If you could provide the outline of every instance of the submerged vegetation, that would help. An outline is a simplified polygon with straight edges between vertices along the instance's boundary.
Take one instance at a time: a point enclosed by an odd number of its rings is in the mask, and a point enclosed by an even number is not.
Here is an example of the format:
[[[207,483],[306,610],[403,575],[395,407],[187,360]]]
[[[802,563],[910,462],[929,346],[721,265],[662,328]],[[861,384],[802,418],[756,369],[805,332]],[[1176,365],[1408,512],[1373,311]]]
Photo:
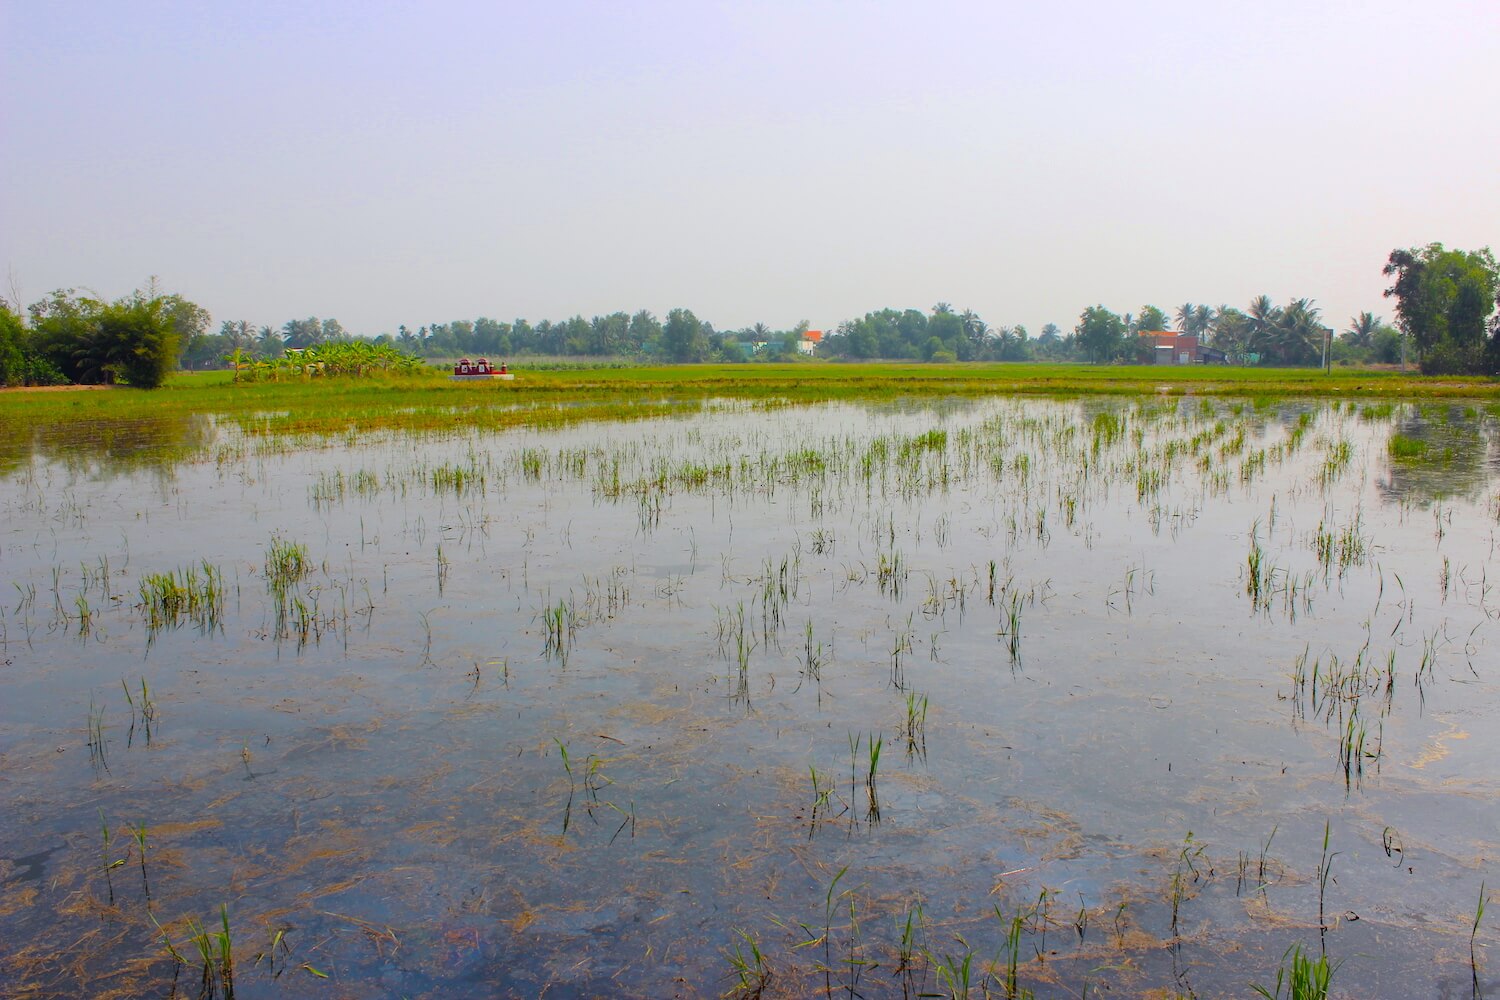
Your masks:
[[[255,992],[326,977],[414,997],[457,992],[763,996],[1327,995],[1330,979],[1360,996],[1385,984],[1485,976],[1488,799],[1463,790],[1485,787],[1494,641],[1495,405],[1400,398],[1401,376],[1331,377],[1349,399],[1312,399],[1246,372],[1122,370],[1057,369],[1047,397],[1000,395],[1014,368],[807,367],[527,373],[506,388],[416,378],[239,384],[193,375],[150,397],[124,392],[29,397],[28,434],[11,437],[2,484],[15,592],[0,610],[0,636],[18,721],[4,748],[26,817],[0,819],[0,983],[25,995]],[[156,421],[197,420],[197,435],[153,437],[91,451],[85,427],[120,427],[150,411]],[[1435,442],[1430,453],[1400,454],[1404,436]]]

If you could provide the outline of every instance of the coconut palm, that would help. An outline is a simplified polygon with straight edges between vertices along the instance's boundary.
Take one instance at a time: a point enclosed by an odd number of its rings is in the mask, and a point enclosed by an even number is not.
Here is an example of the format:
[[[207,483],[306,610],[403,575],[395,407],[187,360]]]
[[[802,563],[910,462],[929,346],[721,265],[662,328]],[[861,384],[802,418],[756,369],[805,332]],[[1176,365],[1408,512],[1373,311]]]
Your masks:
[[[1379,331],[1383,325],[1383,319],[1365,311],[1352,318],[1348,329],[1340,337],[1353,346],[1364,348],[1371,347],[1375,333]]]
[[[1249,322],[1246,346],[1250,350],[1261,353],[1271,353],[1273,346],[1273,332],[1280,317],[1280,311],[1268,296],[1261,294],[1250,301],[1247,313]]]
[[[268,325],[260,327],[256,341],[257,352],[260,356],[266,358],[275,358],[280,356],[284,347],[284,341],[279,331]]]
[[[1202,339],[1206,339],[1208,333],[1211,327],[1214,312],[1205,304],[1200,304],[1194,309],[1190,332]]]
[[[1176,310],[1176,319],[1180,333],[1190,333],[1196,311],[1195,305],[1190,302],[1185,302]]]

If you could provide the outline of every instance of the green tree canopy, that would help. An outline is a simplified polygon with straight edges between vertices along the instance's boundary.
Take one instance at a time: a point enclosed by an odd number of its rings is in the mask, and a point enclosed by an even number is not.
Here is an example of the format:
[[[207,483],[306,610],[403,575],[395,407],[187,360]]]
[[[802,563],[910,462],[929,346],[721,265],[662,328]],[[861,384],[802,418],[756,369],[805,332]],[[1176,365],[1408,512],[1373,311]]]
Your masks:
[[[107,384],[116,381],[142,388],[157,388],[178,364],[180,342],[173,316],[186,315],[207,324],[207,313],[179,296],[160,294],[153,281],[147,288],[110,303],[91,296],[79,296],[73,289],[59,290],[28,308],[32,318],[32,347],[74,382]]]
[[[669,312],[667,321],[662,330],[661,341],[669,359],[679,362],[689,362],[702,360],[708,342],[701,322],[689,309],[677,308]]]
[[[1153,305],[1142,306],[1134,325],[1135,331],[1141,333],[1170,330],[1170,319],[1164,311]]]
[[[1430,374],[1494,371],[1500,358],[1500,346],[1485,325],[1496,303],[1497,288],[1500,284],[1500,268],[1488,247],[1475,251],[1448,250],[1439,242],[1424,247],[1392,250],[1382,273],[1395,279],[1384,295],[1396,298],[1399,325],[1417,346],[1423,372]]]
[[[1114,360],[1123,349],[1126,324],[1119,315],[1099,305],[1085,308],[1075,329],[1075,337],[1080,348],[1089,359],[1097,363]]]

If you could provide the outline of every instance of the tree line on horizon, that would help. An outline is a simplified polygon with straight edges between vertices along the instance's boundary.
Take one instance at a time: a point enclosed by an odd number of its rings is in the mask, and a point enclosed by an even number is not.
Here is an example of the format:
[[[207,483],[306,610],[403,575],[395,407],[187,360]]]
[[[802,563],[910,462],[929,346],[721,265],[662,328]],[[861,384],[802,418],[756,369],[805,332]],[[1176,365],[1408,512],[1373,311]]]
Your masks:
[[[1392,251],[1382,272],[1395,280],[1384,294],[1396,300],[1397,326],[1366,310],[1335,337],[1312,299],[1294,298],[1282,306],[1262,294],[1240,308],[1184,303],[1170,313],[1152,304],[1121,314],[1097,304],[1083,310],[1071,331],[1049,322],[1034,337],[1023,325],[991,325],[976,313],[939,302],[929,310],[883,308],[843,322],[823,335],[814,352],[823,358],[855,360],[1150,363],[1155,349],[1146,333],[1166,331],[1193,335],[1238,363],[1283,366],[1316,366],[1329,351],[1331,363],[1395,364],[1410,352],[1425,374],[1500,373],[1500,319],[1490,320],[1500,294],[1500,270],[1488,248],[1475,251],[1450,250],[1437,243]],[[116,381],[151,388],[175,368],[223,368],[228,357],[274,359],[288,351],[361,340],[434,361],[464,356],[618,358],[657,363],[776,361],[796,359],[809,323],[778,331],[762,324],[721,331],[686,308],[671,309],[663,322],[647,309],[554,321],[455,320],[359,338],[334,319],[292,319],[277,327],[227,319],[212,333],[208,311],[176,294],[165,294],[152,281],[147,288],[115,301],[61,289],[20,312],[0,298],[0,385]]]

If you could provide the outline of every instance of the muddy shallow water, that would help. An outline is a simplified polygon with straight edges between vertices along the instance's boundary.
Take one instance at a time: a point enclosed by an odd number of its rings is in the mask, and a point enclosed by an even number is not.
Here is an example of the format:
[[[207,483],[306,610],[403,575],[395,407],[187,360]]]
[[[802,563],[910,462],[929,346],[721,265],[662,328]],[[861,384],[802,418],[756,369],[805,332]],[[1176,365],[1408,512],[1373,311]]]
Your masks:
[[[1273,982],[1290,945],[1337,961],[1336,995],[1445,998],[1495,990],[1489,925],[1470,938],[1482,884],[1495,882],[1496,779],[1497,419],[1471,407],[1110,399],[968,401],[792,407],[712,403],[690,417],[550,431],[327,440],[254,437],[204,418],[168,426],[36,432],[1,455],[0,993],[12,997],[223,993],[225,919],[235,996],[315,996],[851,996],[1241,996]]]

